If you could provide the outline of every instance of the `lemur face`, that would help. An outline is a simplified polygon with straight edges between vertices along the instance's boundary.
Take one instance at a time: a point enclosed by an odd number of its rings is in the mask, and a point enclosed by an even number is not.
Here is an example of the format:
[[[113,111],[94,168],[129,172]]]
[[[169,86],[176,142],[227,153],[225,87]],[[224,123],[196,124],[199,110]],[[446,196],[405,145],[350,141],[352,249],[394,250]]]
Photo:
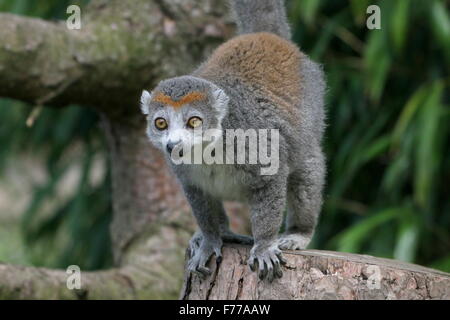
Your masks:
[[[189,76],[184,76],[163,81],[150,93],[144,90],[141,97],[141,107],[142,111],[147,117],[147,134],[150,140],[156,147],[170,155],[174,149],[178,152],[182,150],[191,150],[195,145],[211,143],[211,141],[204,141],[203,136],[203,131],[212,129],[219,130],[221,136],[221,122],[227,111],[228,102],[228,98],[224,91],[213,84],[205,80]],[[215,136],[219,136],[218,132]]]

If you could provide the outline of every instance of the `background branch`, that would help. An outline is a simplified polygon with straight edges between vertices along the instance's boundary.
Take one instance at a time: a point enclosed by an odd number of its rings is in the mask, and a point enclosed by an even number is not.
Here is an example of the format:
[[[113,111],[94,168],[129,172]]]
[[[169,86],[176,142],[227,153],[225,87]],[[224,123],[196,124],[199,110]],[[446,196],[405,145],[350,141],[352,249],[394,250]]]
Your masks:
[[[7,265],[0,265],[0,298],[44,299],[51,298],[165,298],[178,296],[182,281],[184,251],[194,226],[185,200],[159,152],[152,148],[145,135],[145,119],[140,115],[138,106],[139,96],[143,88],[154,86],[160,79],[189,72],[219,43],[232,32],[223,15],[225,9],[224,0],[151,1],[145,0],[126,1],[118,0],[106,1],[91,1],[82,16],[82,30],[68,30],[63,22],[52,22],[0,13],[0,96],[12,98],[39,105],[58,106],[77,104],[89,105],[101,112],[103,128],[109,145],[112,168],[112,184],[113,220],[111,226],[112,246],[116,268],[106,271],[82,272],[82,292],[74,292],[66,288],[67,275],[65,271]]]
[[[93,106],[106,112],[110,115],[122,115],[123,111],[135,112],[139,94],[144,87],[151,87],[160,79],[185,73],[194,68],[203,56],[231,32],[223,17],[225,10],[223,1],[216,0],[188,1],[181,2],[136,0],[131,4],[126,1],[113,0],[108,2],[94,0],[82,14],[82,28],[78,30],[68,30],[64,22],[50,22],[39,19],[22,17],[9,14],[0,14],[0,96],[18,99],[32,104],[62,106],[69,104],[81,104]]]

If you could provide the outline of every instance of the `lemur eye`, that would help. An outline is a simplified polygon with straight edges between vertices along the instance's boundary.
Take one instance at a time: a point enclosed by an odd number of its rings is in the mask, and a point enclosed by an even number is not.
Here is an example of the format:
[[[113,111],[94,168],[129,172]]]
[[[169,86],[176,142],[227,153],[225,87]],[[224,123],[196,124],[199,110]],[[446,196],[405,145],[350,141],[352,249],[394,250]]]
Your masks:
[[[191,128],[196,128],[202,125],[202,119],[198,117],[194,116],[195,117],[191,117],[188,121],[188,126]]]
[[[156,118],[155,121],[155,127],[159,130],[165,130],[168,126],[167,121],[163,118]]]

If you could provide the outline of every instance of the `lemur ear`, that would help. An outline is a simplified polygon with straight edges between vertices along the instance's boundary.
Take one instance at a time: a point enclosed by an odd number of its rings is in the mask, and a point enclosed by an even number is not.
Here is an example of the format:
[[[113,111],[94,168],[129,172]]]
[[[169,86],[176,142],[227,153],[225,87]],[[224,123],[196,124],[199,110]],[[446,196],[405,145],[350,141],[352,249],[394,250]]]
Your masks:
[[[152,96],[151,93],[146,90],[143,90],[140,101],[141,110],[144,115],[148,115],[149,113],[149,103],[151,99]]]
[[[228,110],[229,97],[228,96],[223,90],[217,87],[213,89],[213,95],[215,99],[214,106],[214,108],[218,111],[219,115],[219,121],[221,121],[225,116]]]

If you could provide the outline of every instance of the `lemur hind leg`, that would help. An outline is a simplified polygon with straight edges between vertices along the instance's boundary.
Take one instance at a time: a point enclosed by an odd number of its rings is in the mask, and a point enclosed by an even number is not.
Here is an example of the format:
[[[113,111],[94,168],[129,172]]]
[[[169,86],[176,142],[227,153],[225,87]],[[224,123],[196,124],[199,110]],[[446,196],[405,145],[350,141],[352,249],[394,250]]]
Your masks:
[[[279,237],[279,248],[283,250],[298,250],[305,249],[311,241],[320,212],[322,204],[322,191],[324,183],[325,173],[325,161],[322,152],[319,150],[309,157],[302,163],[302,167],[291,173],[288,179],[287,202],[287,215],[285,228],[285,232]]]
[[[224,210],[222,206],[214,213],[219,215],[220,223],[220,232],[223,243],[229,243],[247,245],[253,245],[254,241],[252,237],[244,235],[237,234],[231,231],[229,227],[228,219]],[[192,253],[196,251],[200,246],[202,239],[203,239],[202,232],[198,230],[191,239],[189,243],[189,252]]]
[[[229,220],[227,216],[222,202],[216,199],[210,198],[208,202],[210,211],[209,214],[215,216],[219,225],[220,235],[223,243],[231,243],[247,245],[253,245],[254,242],[252,237],[238,234],[232,232],[229,228]],[[203,234],[201,230],[198,230],[191,239],[189,243],[189,256],[192,257],[196,251],[200,249],[201,244],[203,240]]]
[[[254,241],[252,237],[244,235],[237,234],[232,232],[229,229],[227,232],[221,235],[222,239],[224,243],[232,243],[246,245],[253,245]]]
[[[253,245],[254,242],[252,237],[243,235],[237,234],[231,231],[229,227],[229,221],[228,216],[227,216],[222,203],[221,202],[218,211],[220,223],[220,231],[221,237],[224,243],[231,243],[247,245]]]

